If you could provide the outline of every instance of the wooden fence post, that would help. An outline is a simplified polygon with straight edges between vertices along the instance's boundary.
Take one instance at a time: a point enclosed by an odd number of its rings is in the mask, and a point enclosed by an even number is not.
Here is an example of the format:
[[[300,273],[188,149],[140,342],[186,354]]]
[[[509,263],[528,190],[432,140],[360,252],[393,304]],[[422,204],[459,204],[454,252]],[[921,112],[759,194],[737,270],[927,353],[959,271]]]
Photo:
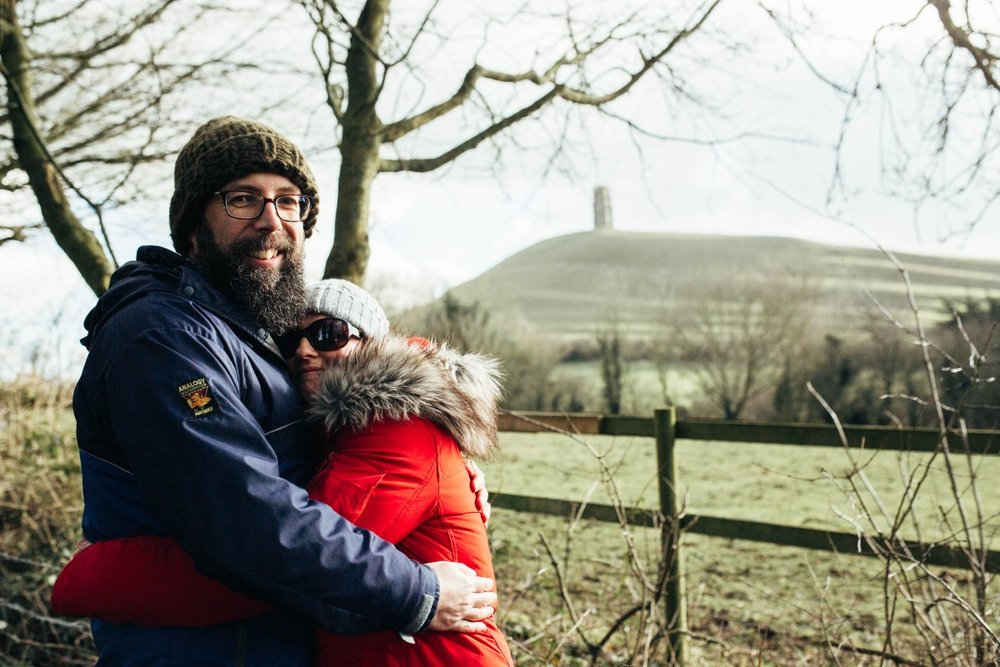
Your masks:
[[[664,519],[662,563],[668,568],[664,601],[669,640],[675,666],[682,667],[688,663],[687,619],[684,584],[684,572],[680,542],[681,534],[677,495],[675,446],[676,434],[676,413],[673,407],[654,410],[654,432],[656,440],[660,505]]]

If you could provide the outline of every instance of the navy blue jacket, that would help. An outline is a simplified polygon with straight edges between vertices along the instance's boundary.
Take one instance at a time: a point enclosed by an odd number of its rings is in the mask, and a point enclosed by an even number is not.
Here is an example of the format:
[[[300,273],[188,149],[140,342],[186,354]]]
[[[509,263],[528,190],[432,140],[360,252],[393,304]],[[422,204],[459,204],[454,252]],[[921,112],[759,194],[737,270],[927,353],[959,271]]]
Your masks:
[[[178,255],[160,247],[140,247],[136,261],[123,266],[86,320],[88,357],[73,397],[84,490],[83,532],[92,541],[139,535],[171,535],[191,554],[200,570],[234,588],[276,604],[284,612],[208,628],[144,628],[95,621],[93,628],[104,665],[308,665],[315,624],[334,633],[356,633],[388,628],[413,632],[427,626],[437,604],[437,579],[430,570],[409,560],[388,543],[350,524],[326,505],[309,500],[303,487],[315,463],[303,438],[301,405],[281,357],[267,332]]]

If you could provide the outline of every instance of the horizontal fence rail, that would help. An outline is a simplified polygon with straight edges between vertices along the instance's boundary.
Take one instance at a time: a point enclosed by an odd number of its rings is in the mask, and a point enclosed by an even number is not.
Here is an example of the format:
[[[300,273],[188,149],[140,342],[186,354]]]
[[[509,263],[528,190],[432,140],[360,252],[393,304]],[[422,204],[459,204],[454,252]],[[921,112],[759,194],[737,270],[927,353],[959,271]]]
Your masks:
[[[653,418],[584,414],[511,412],[500,415],[499,430],[506,432],[556,432],[574,435],[604,435],[655,438],[660,509],[647,509],[498,493],[492,498],[495,507],[527,512],[658,528],[663,532],[663,561],[670,565],[664,602],[673,663],[682,666],[687,662],[687,628],[681,536],[685,532],[838,553],[881,557],[898,556],[925,564],[969,569],[974,561],[991,573],[1000,572],[1000,551],[966,552],[954,546],[814,529],[702,515],[681,514],[677,502],[675,442],[680,439],[759,444],[849,448],[853,450],[892,450],[925,453],[944,451],[982,455],[1000,455],[1000,431],[974,430],[946,433],[932,428],[902,428],[879,426],[846,426],[697,419],[676,420],[673,408],[655,411]]]
[[[686,440],[717,441],[804,446],[845,447],[835,426],[830,425],[772,422],[755,422],[703,419],[679,419],[676,423],[676,438]],[[571,414],[512,412],[500,416],[500,430],[510,432],[540,432],[552,430],[578,434],[647,437],[655,437],[653,417],[609,416],[583,413]],[[856,448],[926,452],[936,451],[942,440],[941,434],[933,428],[900,428],[884,426],[845,426],[843,430],[849,447]],[[970,429],[964,439],[956,431],[949,434],[952,451],[988,455],[1000,455],[1000,431]]]
[[[912,558],[930,565],[961,568],[969,559],[961,550],[945,545],[906,541],[892,543],[878,539],[872,544],[856,534],[733,519],[708,515],[684,514],[681,518],[681,530],[688,533],[854,555],[875,556],[885,552],[900,553],[905,548]],[[539,514],[587,519],[610,523],[620,523],[617,509],[610,505],[501,493],[491,494],[490,502],[494,507]],[[627,523],[638,527],[659,528],[664,524],[660,510],[624,506],[622,512]],[[1000,552],[991,550],[985,553],[985,570],[992,573],[1000,573]]]

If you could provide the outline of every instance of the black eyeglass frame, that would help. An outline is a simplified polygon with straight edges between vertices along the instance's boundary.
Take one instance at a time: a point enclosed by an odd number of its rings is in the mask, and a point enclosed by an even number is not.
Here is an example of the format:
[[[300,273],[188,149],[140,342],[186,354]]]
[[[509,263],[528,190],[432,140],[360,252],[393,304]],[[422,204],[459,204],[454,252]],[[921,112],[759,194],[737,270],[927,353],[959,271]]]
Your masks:
[[[292,329],[276,337],[275,342],[284,359],[289,359],[294,357],[302,339],[306,338],[316,352],[332,352],[345,347],[351,338],[364,339],[363,335],[357,327],[343,319],[329,316],[315,321],[303,328]],[[339,328],[344,332],[332,337],[320,338],[322,328],[329,322],[338,322],[345,326]]]
[[[226,213],[230,218],[241,220],[253,220],[259,218],[268,202],[273,203],[277,217],[285,222],[303,222],[309,215],[315,203],[315,197],[303,194],[285,194],[270,198],[254,192],[243,190],[214,191],[213,196],[220,196]],[[229,207],[228,196],[232,194],[241,194],[259,198],[259,208],[254,215],[246,216],[234,214]],[[293,198],[297,200],[300,216],[296,219],[290,219],[283,216],[277,201],[284,198]]]

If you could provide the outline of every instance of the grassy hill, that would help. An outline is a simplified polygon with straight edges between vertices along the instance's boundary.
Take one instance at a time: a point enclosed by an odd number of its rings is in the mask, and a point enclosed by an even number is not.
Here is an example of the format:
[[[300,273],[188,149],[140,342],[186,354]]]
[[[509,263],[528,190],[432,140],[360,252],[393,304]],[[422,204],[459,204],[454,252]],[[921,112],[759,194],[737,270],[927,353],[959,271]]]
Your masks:
[[[875,312],[867,290],[884,305],[906,318],[905,286],[899,272],[879,250],[835,246],[788,238],[766,237],[734,237],[603,230],[566,235],[542,241],[506,259],[477,278],[454,288],[453,293],[463,302],[478,301],[497,312],[521,319],[542,334],[560,337],[588,335],[613,316],[636,334],[650,329],[666,319],[683,316],[685,304],[705,297],[706,292],[752,279],[773,279],[777,290],[786,276],[806,277],[817,300],[816,316],[839,331]],[[974,260],[939,256],[903,254],[897,256],[909,271],[921,310],[939,318],[942,301],[1000,295],[1000,261]]]

